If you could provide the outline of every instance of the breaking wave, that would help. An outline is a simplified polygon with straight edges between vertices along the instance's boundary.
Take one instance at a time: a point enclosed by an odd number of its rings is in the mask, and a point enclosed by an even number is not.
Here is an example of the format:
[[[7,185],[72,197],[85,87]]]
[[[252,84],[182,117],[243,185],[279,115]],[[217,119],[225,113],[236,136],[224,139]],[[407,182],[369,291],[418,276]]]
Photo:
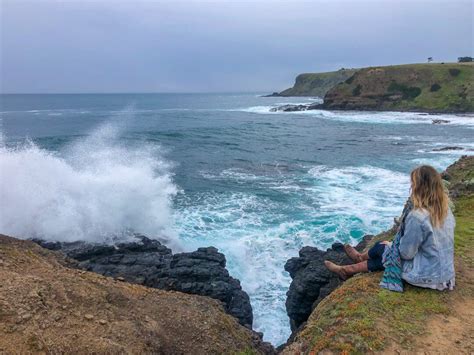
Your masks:
[[[125,146],[119,143],[120,125],[105,124],[86,138],[74,142],[60,152],[54,153],[41,148],[32,142],[27,141],[16,147],[7,147],[0,142],[0,199],[2,203],[2,211],[0,215],[0,232],[23,238],[37,237],[54,240],[65,241],[80,240],[102,242],[129,236],[133,232],[138,232],[153,236],[171,236],[170,226],[172,223],[171,202],[177,191],[169,171],[169,164],[160,157],[159,147],[147,145]]]

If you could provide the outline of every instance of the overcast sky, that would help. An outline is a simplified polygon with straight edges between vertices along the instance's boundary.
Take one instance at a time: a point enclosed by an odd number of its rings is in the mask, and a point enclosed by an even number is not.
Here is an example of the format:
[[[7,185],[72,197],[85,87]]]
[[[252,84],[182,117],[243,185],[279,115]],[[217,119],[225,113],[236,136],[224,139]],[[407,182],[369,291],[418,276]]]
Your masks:
[[[437,61],[455,61],[458,56],[473,55],[473,9],[471,0],[383,0],[273,1],[267,0],[241,1],[123,1],[101,0],[91,1],[1,0],[1,91],[34,93],[45,92],[200,92],[275,91],[291,86],[297,73],[329,71],[341,68],[420,62],[431,56]]]

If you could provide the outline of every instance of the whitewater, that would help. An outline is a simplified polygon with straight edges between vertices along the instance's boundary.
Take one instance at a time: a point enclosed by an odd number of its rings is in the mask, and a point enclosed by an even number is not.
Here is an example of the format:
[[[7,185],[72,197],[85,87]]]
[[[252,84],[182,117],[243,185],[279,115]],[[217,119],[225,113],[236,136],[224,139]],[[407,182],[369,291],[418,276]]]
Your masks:
[[[285,342],[291,331],[285,309],[286,292],[291,280],[283,268],[287,259],[297,255],[300,248],[306,245],[328,248],[334,242],[355,243],[366,234],[375,234],[389,227],[400,211],[409,191],[409,171],[417,165],[428,163],[441,170],[464,154],[473,154],[473,117],[464,115],[432,115],[407,113],[339,112],[270,113],[269,109],[280,104],[310,102],[311,98],[262,98],[255,94],[149,95],[2,95],[0,154],[0,233],[25,238],[37,237],[66,241],[114,242],[128,239],[135,232],[163,240],[175,251],[187,250],[213,245],[226,255],[230,274],[242,281],[242,287],[250,296],[255,318],[254,327],[265,334],[265,339],[277,345]],[[450,124],[432,125],[433,118],[449,120]]]

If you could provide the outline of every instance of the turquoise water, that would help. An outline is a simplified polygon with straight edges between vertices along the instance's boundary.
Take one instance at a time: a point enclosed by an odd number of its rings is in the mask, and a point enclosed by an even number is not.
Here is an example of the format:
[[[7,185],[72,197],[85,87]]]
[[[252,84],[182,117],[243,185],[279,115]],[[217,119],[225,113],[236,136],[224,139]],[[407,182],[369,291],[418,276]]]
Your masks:
[[[265,333],[265,339],[276,344],[284,343],[290,332],[284,304],[290,279],[283,269],[283,264],[305,244],[326,248],[336,241],[356,243],[364,234],[380,232],[391,225],[394,216],[398,216],[409,190],[408,173],[416,165],[427,162],[442,170],[462,154],[473,154],[474,118],[461,115],[443,115],[435,117],[450,120],[450,125],[431,125],[432,116],[412,113],[380,113],[316,111],[296,113],[270,113],[268,108],[285,103],[305,103],[315,100],[307,98],[263,98],[255,94],[123,94],[119,95],[2,95],[1,100],[0,187],[1,199],[0,232],[23,237],[39,236],[52,239],[67,240],[79,239],[100,241],[127,237],[132,230],[152,236],[165,236],[174,250],[192,250],[201,246],[214,245],[226,255],[230,272],[250,295],[255,317],[254,328]],[[463,151],[435,152],[438,147],[461,146]]]

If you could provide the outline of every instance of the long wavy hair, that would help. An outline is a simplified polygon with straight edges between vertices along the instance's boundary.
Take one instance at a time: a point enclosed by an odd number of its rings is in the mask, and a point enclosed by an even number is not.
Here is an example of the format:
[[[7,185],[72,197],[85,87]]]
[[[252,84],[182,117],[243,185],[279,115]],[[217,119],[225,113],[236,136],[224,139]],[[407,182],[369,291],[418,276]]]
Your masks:
[[[447,216],[449,207],[448,202],[448,197],[444,189],[441,176],[432,166],[423,165],[414,169],[411,173],[411,199],[413,203],[414,209],[424,209],[429,212],[431,223],[434,227],[441,227],[443,224]]]

